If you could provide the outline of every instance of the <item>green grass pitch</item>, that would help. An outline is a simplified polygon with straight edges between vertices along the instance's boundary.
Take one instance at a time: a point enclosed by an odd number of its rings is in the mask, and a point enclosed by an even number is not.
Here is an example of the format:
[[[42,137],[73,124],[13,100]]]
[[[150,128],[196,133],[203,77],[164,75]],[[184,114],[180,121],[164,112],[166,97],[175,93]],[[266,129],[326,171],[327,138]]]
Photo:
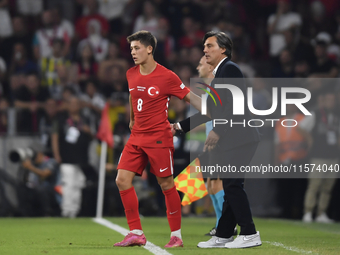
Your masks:
[[[91,218],[64,219],[60,218],[0,218],[0,255],[13,254],[17,255],[28,254],[60,254],[64,255],[79,254],[84,255],[91,254],[95,255],[108,254],[112,255],[129,254],[152,254],[142,247],[114,248],[114,243],[122,240],[123,236],[113,230],[93,222]],[[255,248],[231,250],[225,249],[202,249],[196,248],[197,242],[209,239],[204,235],[214,224],[214,218],[184,218],[182,222],[182,232],[184,243],[184,248],[167,249],[168,252],[175,255],[226,254],[314,254],[340,254],[340,224],[327,225],[314,223],[306,224],[296,221],[265,219],[255,219],[255,224],[260,232],[263,245]],[[169,240],[170,232],[166,218],[146,218],[142,218],[142,224],[147,240],[162,248]],[[110,221],[127,229],[126,218],[106,218]]]

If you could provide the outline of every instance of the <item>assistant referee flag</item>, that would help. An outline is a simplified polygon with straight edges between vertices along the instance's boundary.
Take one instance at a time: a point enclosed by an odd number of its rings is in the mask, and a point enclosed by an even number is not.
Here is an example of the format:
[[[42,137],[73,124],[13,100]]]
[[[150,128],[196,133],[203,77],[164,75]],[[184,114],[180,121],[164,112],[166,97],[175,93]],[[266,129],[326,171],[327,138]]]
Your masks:
[[[202,198],[208,194],[204,181],[200,172],[195,172],[196,166],[200,166],[200,162],[199,158],[197,158],[191,162],[174,180],[176,187],[176,189],[184,193],[184,196],[181,204],[184,206],[189,204]]]

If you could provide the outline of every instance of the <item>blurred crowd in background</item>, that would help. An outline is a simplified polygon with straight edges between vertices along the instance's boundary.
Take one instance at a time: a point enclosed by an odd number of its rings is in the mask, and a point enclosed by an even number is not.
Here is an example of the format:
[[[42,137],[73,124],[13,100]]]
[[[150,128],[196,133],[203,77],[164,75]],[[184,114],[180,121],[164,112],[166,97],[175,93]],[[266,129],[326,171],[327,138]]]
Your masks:
[[[107,169],[109,176],[108,188],[112,196],[106,196],[107,204],[106,212],[112,215],[124,213],[114,184],[115,168],[120,152],[129,136],[129,120],[128,87],[125,73],[133,64],[126,37],[136,31],[147,30],[156,36],[158,42],[154,60],[177,73],[185,85],[189,86],[190,79],[198,76],[196,68],[203,54],[202,39],[206,32],[212,30],[223,31],[230,36],[234,44],[232,60],[238,64],[247,78],[259,78],[253,85],[254,92],[253,103],[256,109],[269,109],[271,105],[271,87],[265,82],[261,82],[261,78],[339,78],[340,57],[340,2],[336,0],[301,0],[297,1],[281,0],[143,0],[0,0],[0,136],[17,135],[39,136],[40,142],[45,146],[44,154],[55,159],[56,163],[63,163],[65,152],[54,147],[58,138],[52,134],[65,135],[61,126],[66,125],[73,126],[74,115],[80,131],[87,135],[81,148],[88,148],[91,140],[95,140],[101,113],[107,102],[110,106],[109,113],[115,139],[114,149],[108,152]],[[285,137],[285,133],[278,128],[264,133],[268,137],[275,137],[276,154],[273,160],[276,164],[308,160],[307,150],[312,151],[311,157],[320,158],[317,149],[313,149],[308,134],[315,138],[318,134],[308,127],[296,132],[296,137]],[[308,108],[322,114],[316,114],[327,127],[332,125],[324,120],[329,112],[337,116],[339,107],[340,83],[327,86],[321,83],[312,83],[305,86],[313,93]],[[311,209],[304,208],[303,196],[308,184],[306,180],[298,180],[295,189],[288,188],[290,193],[299,192],[296,202],[287,200],[287,194],[281,196],[278,200],[283,210],[281,216],[291,218],[300,218]],[[145,190],[148,185],[154,187],[156,204],[145,206],[148,210],[141,209],[141,214],[159,213],[159,208],[164,208],[162,195],[153,176],[142,176],[147,182],[140,182],[140,190]],[[185,148],[185,136],[175,139],[175,166],[177,174],[189,163],[188,152]],[[169,122],[175,122],[187,117],[189,113],[189,105],[174,98],[169,105]],[[85,152],[79,156],[86,179],[96,184],[97,167],[84,162]],[[287,153],[292,147],[283,143],[290,139],[300,141],[298,147],[306,145],[305,152]],[[280,180],[277,185],[282,194],[292,183]],[[299,118],[297,109],[291,108],[288,113],[294,118]],[[332,121],[335,135],[339,139],[338,122]],[[334,104],[324,105],[326,96]],[[62,149],[68,153],[74,148]],[[326,142],[322,150],[329,149]],[[141,200],[144,193],[138,192]],[[326,115],[322,115],[323,109],[326,109]],[[90,186],[88,182],[80,187]],[[338,158],[337,152],[333,158]],[[87,207],[93,208],[93,203]],[[80,162],[66,162],[76,164]]]

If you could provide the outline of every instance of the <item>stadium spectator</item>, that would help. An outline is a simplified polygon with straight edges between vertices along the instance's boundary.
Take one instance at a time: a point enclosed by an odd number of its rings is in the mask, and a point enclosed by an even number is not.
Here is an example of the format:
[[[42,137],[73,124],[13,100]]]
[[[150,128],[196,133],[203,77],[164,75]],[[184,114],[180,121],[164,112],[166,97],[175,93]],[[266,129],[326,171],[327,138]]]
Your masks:
[[[87,24],[88,33],[88,37],[80,42],[78,48],[82,48],[84,44],[89,44],[91,47],[94,54],[94,57],[97,62],[99,62],[105,59],[108,53],[109,47],[109,41],[101,35],[101,31],[102,29],[101,25],[99,21],[92,19],[94,20],[90,20]]]
[[[59,206],[56,197],[56,193],[54,188],[57,183],[59,172],[57,165],[54,159],[47,157],[44,153],[44,146],[39,143],[35,143],[30,146],[36,153],[35,157],[31,159],[26,159],[21,162],[20,171],[23,178],[23,184],[18,186],[18,200],[21,205],[22,215],[26,217],[39,216],[58,216],[60,212]]]
[[[288,49],[291,53],[293,60],[297,61],[306,60],[310,63],[314,63],[316,61],[313,47],[310,42],[311,41],[305,42],[302,40],[295,37],[295,29],[289,29],[283,32],[285,39],[286,46],[285,49]]]
[[[0,0],[0,39],[8,37],[12,35],[13,31],[10,14],[7,7],[8,7],[9,1],[7,0]]]
[[[92,133],[95,133],[98,127],[99,122],[101,114],[101,113],[105,105],[105,100],[103,96],[101,94],[97,92],[97,87],[94,81],[89,80],[86,84],[85,89],[85,93],[80,94],[80,98],[82,106],[82,115],[89,120],[89,125],[91,129]]]
[[[192,78],[193,74],[193,70],[191,66],[188,64],[180,66],[179,66],[177,71],[176,72],[182,81],[186,86],[189,86],[190,84],[190,78]]]
[[[57,101],[59,106],[59,111],[64,112],[68,110],[69,100],[74,97],[78,98],[79,96],[79,91],[76,91],[73,87],[67,86],[63,88],[61,96],[61,97],[62,98]]]
[[[67,21],[71,21],[72,22],[71,25],[73,28],[73,32],[74,30],[74,22],[76,14],[76,6],[78,1],[79,3],[79,0],[73,0],[74,1],[64,0],[47,0],[49,1],[45,1],[45,9],[58,9],[63,19]],[[80,1],[84,1],[82,0],[80,0]]]
[[[181,38],[179,38],[179,47],[191,48],[192,47],[196,45],[200,45],[202,39],[204,35],[204,31],[201,30],[199,22],[195,21],[194,20],[193,18],[189,17],[185,17],[183,20],[182,26],[183,34]]]
[[[28,0],[30,1],[24,0],[18,0],[16,1],[17,5],[17,9],[20,14],[27,16],[36,16],[42,13],[43,11],[43,0]]]
[[[110,29],[110,25],[105,17],[98,13],[98,1],[96,0],[85,0],[84,3],[85,10],[87,10],[85,15],[77,20],[75,28],[76,34],[78,39],[84,39],[88,37],[89,35],[88,24],[90,21],[94,20],[100,23],[101,30],[101,34],[104,38],[105,37],[107,36]]]
[[[133,33],[134,33],[138,31],[145,30],[150,32],[155,35],[156,38],[158,38],[158,11],[155,4],[151,1],[145,1],[143,4],[142,13],[143,14],[139,15],[135,21],[133,29]]]
[[[86,81],[88,80],[96,77],[98,69],[98,64],[95,60],[92,48],[90,44],[86,43],[83,44],[83,45],[78,48],[78,56],[77,60],[73,65],[72,72],[72,76],[76,77],[75,81],[77,82],[84,92],[84,90]]]
[[[71,88],[74,92],[75,94],[79,95],[80,91],[78,84],[73,82],[70,77],[70,70],[68,65],[60,65],[56,67],[56,71],[58,78],[58,80],[54,87],[50,89],[51,97],[58,101],[62,100],[63,95],[62,95],[65,88]]]
[[[9,74],[9,75],[21,73],[23,74],[36,73],[38,72],[38,68],[35,62],[28,58],[24,44],[20,43],[17,43],[13,45],[13,55],[10,63]]]
[[[189,54],[189,62],[191,66],[191,67],[195,67],[195,64],[196,66],[198,62],[199,63],[202,56],[202,50],[200,46],[195,46],[191,48]]]
[[[305,78],[309,77],[310,73],[310,71],[311,65],[309,61],[305,59],[301,59],[296,61],[294,69],[296,79],[297,78]]]
[[[334,92],[327,92],[319,96],[317,109],[311,113],[313,115],[306,116],[299,124],[299,129],[301,133],[305,138],[307,140],[310,151],[310,163],[315,165],[315,171],[309,172],[308,188],[305,195],[304,206],[304,211],[303,222],[313,222],[313,212],[316,206],[317,210],[315,221],[322,223],[332,223],[333,221],[327,215],[327,211],[333,188],[336,181],[337,174],[332,171],[318,171],[316,167],[324,167],[325,164],[328,170],[331,166],[335,170],[335,164],[338,164],[339,154],[340,120],[339,115],[336,111],[336,98]]]
[[[39,120],[42,114],[43,104],[49,97],[48,90],[40,86],[40,80],[37,74],[32,73],[27,76],[27,82],[25,86],[21,86],[18,90],[15,97],[14,106],[18,109],[20,109],[17,121],[17,126],[18,132],[28,133],[30,134],[38,132],[39,124]]]
[[[101,92],[106,98],[108,98],[115,92],[127,92],[128,86],[127,88],[127,83],[126,78],[123,72],[124,69],[119,65],[113,65],[113,66],[106,69],[103,76],[102,77],[100,86]]]
[[[124,13],[125,6],[129,3],[129,0],[98,0],[99,4],[99,13],[105,17],[109,22],[111,30],[111,32],[118,35],[122,34],[123,30],[123,26],[122,17]]]
[[[60,78],[57,71],[58,67],[63,65],[67,67],[68,69],[71,65],[71,62],[63,57],[63,49],[65,44],[63,40],[61,39],[53,39],[52,44],[52,55],[49,57],[43,57],[40,62],[40,71],[42,79],[42,85],[47,88],[53,96],[61,90],[57,88],[60,83]]]
[[[279,60],[279,64],[274,67],[272,71],[272,77],[275,78],[291,78],[295,76],[294,69],[294,60],[291,52],[287,49],[283,49],[280,54]]]
[[[69,39],[71,40],[74,36],[75,33],[74,30],[75,29],[73,24],[68,20],[63,17],[62,8],[61,10],[60,6],[56,6],[51,9],[51,10],[53,17],[53,22],[55,27],[60,27],[63,31],[67,33]]]
[[[297,121],[298,124],[306,117],[301,113],[295,105],[291,104],[287,106],[287,115],[278,122],[276,123],[275,127],[274,146],[275,144],[274,163],[276,165],[284,165],[289,166],[290,164],[298,166],[299,165],[303,165],[308,162],[306,157],[307,155],[307,142],[304,136],[299,132],[297,124],[295,127],[293,121],[285,122],[288,127],[284,127],[279,123],[285,119],[289,119]],[[301,219],[301,215],[303,214],[303,202],[306,185],[305,179],[282,179],[277,180],[278,193],[277,196],[278,204],[282,210],[281,216],[288,218]]]
[[[62,188],[62,199],[61,208],[63,217],[68,217],[72,218],[76,217],[80,210],[82,198],[82,190],[85,186],[86,179],[84,174],[82,171],[82,166],[87,165],[88,152],[89,144],[92,138],[92,134],[87,121],[80,114],[80,101],[75,97],[70,97],[67,103],[67,114],[58,116],[53,125],[52,142],[52,146],[54,157],[60,165]]]
[[[269,52],[271,57],[276,57],[280,54],[281,50],[285,48],[286,44],[285,39],[283,33],[286,30],[295,28],[295,37],[297,37],[299,33],[299,29],[302,24],[302,20],[300,14],[296,13],[290,11],[290,0],[277,0],[277,10],[275,14],[273,14],[268,18],[267,31],[270,37],[270,47]]]
[[[166,5],[162,9],[166,16],[169,20],[171,25],[171,34],[178,42],[178,38],[182,35],[181,29],[177,29],[182,26],[184,18],[188,17],[192,17],[196,20],[201,20],[203,16],[205,20],[208,19],[212,16],[212,12],[208,12],[208,16],[203,14],[203,10],[207,10],[198,5],[197,1],[183,0],[177,0],[175,1],[163,1],[162,5]],[[222,1],[213,1],[212,5],[214,10],[219,9],[218,6]]]
[[[25,84],[26,78],[27,76],[23,74],[17,74],[15,75],[11,75],[9,78],[9,90],[7,96],[10,103],[13,103],[15,99],[19,89]]]
[[[322,1],[317,0],[311,2],[307,9],[308,13],[309,14],[305,16],[306,22],[304,22],[301,30],[301,34],[302,38],[301,39],[307,42],[314,38],[321,32],[326,32],[332,34],[336,31],[336,24],[333,19],[332,19],[328,16],[327,15],[325,7]]]
[[[158,27],[157,50],[155,53],[155,58],[157,62],[163,65],[167,65],[167,62],[171,54],[174,50],[176,45],[175,46],[175,41],[172,35],[169,34],[170,29],[169,22],[164,18],[159,18],[158,23]]]
[[[100,63],[98,73],[98,77],[100,80],[104,79],[105,74],[107,71],[115,66],[119,66],[121,69],[122,73],[124,73],[128,70],[129,66],[129,64],[127,60],[121,56],[121,51],[120,53],[119,45],[115,42],[110,42],[107,58]]]
[[[245,62],[250,59],[251,42],[249,34],[250,33],[246,33],[246,25],[239,22],[235,22],[233,25],[232,34],[232,39],[234,43],[234,45],[237,45],[238,53],[238,57],[240,61]]]
[[[53,123],[57,115],[59,109],[56,100],[52,98],[48,98],[50,99],[47,99],[43,106],[44,112],[40,119],[39,124],[39,130],[40,140],[41,144],[43,144],[45,148],[45,154],[50,157],[53,157],[52,147],[51,142],[51,138]]]
[[[327,51],[327,47],[330,45],[331,41],[331,37],[328,33],[324,32],[322,32],[318,34],[313,42],[316,59],[316,62],[312,65],[311,70],[311,76],[315,78],[333,78],[337,77],[339,73],[339,69],[335,62],[331,59],[329,57]]]
[[[27,56],[29,59],[33,59],[32,46],[32,34],[28,32],[28,30],[23,18],[19,16],[15,16],[17,17],[12,18],[13,30],[13,35],[7,38],[2,42],[0,44],[1,45],[0,49],[1,55],[9,66],[11,59],[13,55],[13,46],[18,43],[20,43],[24,45]]]
[[[43,28],[37,30],[35,34],[33,43],[34,51],[34,55],[36,60],[41,60],[41,58],[47,58],[52,56],[53,52],[53,40],[58,39],[64,40],[65,44],[62,46],[64,47],[62,51],[63,57],[67,53],[68,45],[69,47],[70,40],[69,36],[66,30],[59,26],[58,27],[54,26],[53,14],[51,10],[47,10],[42,13],[42,18]]]

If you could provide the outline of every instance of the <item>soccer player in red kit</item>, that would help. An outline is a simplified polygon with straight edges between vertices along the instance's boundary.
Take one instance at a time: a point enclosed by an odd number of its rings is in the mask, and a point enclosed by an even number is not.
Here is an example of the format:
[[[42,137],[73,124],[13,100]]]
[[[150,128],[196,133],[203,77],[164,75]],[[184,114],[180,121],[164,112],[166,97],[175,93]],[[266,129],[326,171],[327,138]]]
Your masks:
[[[181,233],[181,203],[179,195],[174,184],[173,175],[173,137],[168,119],[168,106],[171,96],[175,96],[191,103],[196,108],[200,110],[201,98],[194,94],[184,85],[176,74],[156,62],[153,57],[157,42],[155,37],[149,31],[139,31],[129,36],[127,40],[130,44],[131,54],[136,65],[128,70],[126,74],[128,82],[130,94],[130,123],[131,135],[122,153],[117,167],[118,173],[116,180],[120,193],[130,231],[123,241],[115,244],[115,246],[125,246],[146,245],[146,239],[143,233],[139,216],[138,201],[132,182],[135,175],[141,175],[148,161],[150,161],[151,171],[156,177],[161,188],[165,196],[165,200],[167,209],[167,216],[171,231],[170,242],[164,247],[182,247],[183,243]]]

